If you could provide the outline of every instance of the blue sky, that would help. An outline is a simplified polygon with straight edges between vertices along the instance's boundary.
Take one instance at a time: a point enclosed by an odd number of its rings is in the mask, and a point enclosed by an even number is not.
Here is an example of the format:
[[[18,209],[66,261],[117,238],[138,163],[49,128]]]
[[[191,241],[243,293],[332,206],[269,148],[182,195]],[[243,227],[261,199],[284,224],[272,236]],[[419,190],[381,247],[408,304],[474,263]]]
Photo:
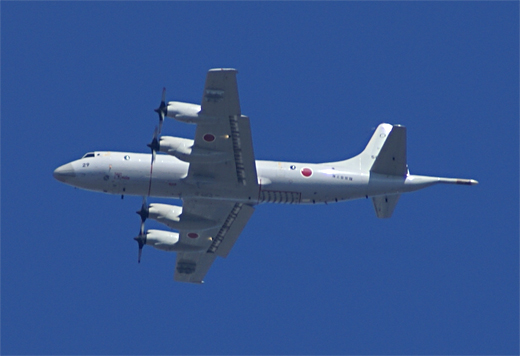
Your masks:
[[[1,7],[1,143],[1,353],[13,354],[519,354],[519,175],[519,6],[517,2],[104,2],[2,2]],[[370,200],[316,206],[260,205],[227,259],[217,259],[202,286],[173,283],[174,255],[145,247],[141,264],[137,265],[137,244],[131,239],[138,233],[141,198],[112,196],[73,189],[52,179],[52,170],[93,150],[146,152],[157,119],[155,112],[164,85],[169,99],[199,103],[207,69],[218,67],[237,67],[242,112],[251,118],[255,155],[259,159],[319,162],[345,159],[360,152],[379,123],[403,124],[408,127],[408,162],[411,173],[478,179],[479,186],[437,186],[402,196],[391,220],[377,220]],[[190,138],[195,127],[168,120],[162,133]]]

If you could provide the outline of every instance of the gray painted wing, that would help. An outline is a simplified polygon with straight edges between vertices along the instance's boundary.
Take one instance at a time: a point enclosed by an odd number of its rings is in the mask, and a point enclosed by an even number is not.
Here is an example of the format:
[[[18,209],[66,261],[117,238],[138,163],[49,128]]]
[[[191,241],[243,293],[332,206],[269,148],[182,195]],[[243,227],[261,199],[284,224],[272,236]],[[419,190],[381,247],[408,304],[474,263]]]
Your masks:
[[[237,71],[234,69],[210,69],[207,74],[206,81],[201,104],[201,114],[208,116],[218,117],[231,115],[240,116],[241,112],[238,94],[238,90],[236,78]]]
[[[199,216],[204,222],[204,227],[180,231],[180,242],[184,245],[192,245],[199,251],[178,252],[174,279],[178,281],[197,283],[201,282],[217,256],[226,257],[254,211],[251,205],[238,202],[249,201],[253,204],[258,197],[259,190],[249,120],[246,116],[241,115],[235,69],[215,69],[208,72],[202,99],[200,116],[202,120],[198,120],[192,151],[193,156],[211,151],[217,153],[213,161],[191,161],[185,182],[194,186],[193,196],[201,198],[184,198],[182,217],[196,221]],[[218,199],[226,196],[226,200]]]
[[[226,201],[191,199],[186,199],[183,209],[183,216],[188,216],[192,217],[200,216],[215,222],[215,226],[201,230],[193,229],[180,231],[180,242],[184,245],[198,246],[200,251],[188,252],[178,252],[174,277],[176,281],[196,283],[202,283],[203,279],[217,256],[226,257],[254,211],[252,206],[245,204]]]
[[[208,71],[201,106],[201,114],[205,119],[198,122],[194,140],[193,153],[212,151],[219,153],[218,158],[211,162],[191,162],[186,182],[194,185],[199,188],[201,194],[216,194],[212,197],[219,197],[218,189],[236,194],[237,198],[249,198],[254,201],[258,194],[257,176],[250,127],[249,118],[241,115],[236,78],[236,70],[230,69],[221,69]]]

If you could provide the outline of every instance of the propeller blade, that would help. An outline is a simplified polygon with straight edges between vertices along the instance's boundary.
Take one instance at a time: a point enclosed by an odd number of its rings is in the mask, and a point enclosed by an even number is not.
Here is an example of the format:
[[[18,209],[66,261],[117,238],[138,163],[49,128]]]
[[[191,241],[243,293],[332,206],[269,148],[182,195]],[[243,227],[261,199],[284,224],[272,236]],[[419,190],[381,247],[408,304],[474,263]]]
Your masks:
[[[137,210],[137,214],[141,216],[141,218],[143,221],[148,217],[146,196],[143,196],[143,198],[141,208],[138,212]]]
[[[159,134],[159,130],[157,126],[156,126],[152,140],[147,146],[151,149],[152,155],[152,164],[153,164],[155,160],[156,152],[160,150],[160,144],[158,138]]]
[[[144,230],[145,224],[146,219],[149,217],[149,208],[147,202],[146,196],[143,196],[141,209],[140,210],[136,212],[141,218],[141,224],[139,234],[138,236],[133,239],[137,241],[139,249],[138,254],[138,263],[140,263],[142,253],[142,249],[145,244],[146,244],[147,236]]]
[[[136,212],[141,218],[140,236],[144,235],[144,227],[146,219],[149,217],[149,209],[147,205],[146,198],[147,197],[143,196],[143,202],[140,210]]]
[[[148,207],[147,200],[146,196],[143,196],[142,199],[142,203],[141,210],[146,210],[146,211],[148,215]],[[146,214],[146,218],[148,217]]]
[[[138,249],[139,247],[138,254],[138,263],[140,263],[142,252],[143,247],[146,243],[146,234],[140,234],[139,236],[134,238],[134,240],[138,242]]]
[[[163,87],[162,96],[162,103],[165,103],[166,89],[167,88]]]
[[[151,160],[148,196],[150,196],[151,192],[153,167],[156,157],[156,152],[160,150],[159,138],[167,111],[166,101],[166,89],[163,88],[160,106],[157,109],[153,110],[159,114],[159,124],[155,128],[152,140],[147,146],[151,149],[152,156]],[[139,249],[138,252],[138,263],[140,263],[143,247],[146,243],[145,222],[149,215],[149,209],[146,202],[146,196],[143,196],[143,202],[141,208],[137,213],[141,218],[141,222],[139,235],[133,239],[137,241]]]
[[[160,105],[157,109],[153,110],[158,113],[159,117],[159,124],[155,128],[152,140],[147,146],[151,149],[152,156],[151,158],[150,177],[148,193],[149,197],[151,193],[152,180],[153,166],[156,159],[156,154],[160,149],[159,137],[161,133],[164,120],[167,112],[166,97],[166,90],[167,89],[163,88],[161,101]]]
[[[152,179],[153,175],[153,167],[155,160],[156,156],[156,152],[153,148],[152,150],[152,154],[150,170],[150,176],[149,183],[148,196],[152,195],[151,194]]]
[[[158,132],[160,135],[161,129],[162,131],[162,126],[165,116],[166,116],[167,108],[165,100],[166,96],[166,88],[163,88],[161,101],[160,105],[157,109],[153,110],[158,113],[159,117],[159,127]]]
[[[156,151],[160,150],[160,144],[158,139],[159,133],[158,127],[156,125],[152,139],[152,141],[148,144],[147,145],[152,151]]]
[[[140,246],[138,252],[138,262],[139,264],[141,259],[142,253],[142,246]]]

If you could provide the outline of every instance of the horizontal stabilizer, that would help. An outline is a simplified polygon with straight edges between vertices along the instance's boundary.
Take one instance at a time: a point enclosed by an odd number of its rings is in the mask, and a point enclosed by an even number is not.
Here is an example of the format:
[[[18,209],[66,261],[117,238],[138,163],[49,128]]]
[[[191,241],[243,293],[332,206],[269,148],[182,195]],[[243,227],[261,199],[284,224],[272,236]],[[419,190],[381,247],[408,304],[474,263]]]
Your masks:
[[[399,199],[400,194],[396,194],[392,195],[378,196],[372,198],[373,203],[376,214],[378,218],[389,218],[391,217]]]

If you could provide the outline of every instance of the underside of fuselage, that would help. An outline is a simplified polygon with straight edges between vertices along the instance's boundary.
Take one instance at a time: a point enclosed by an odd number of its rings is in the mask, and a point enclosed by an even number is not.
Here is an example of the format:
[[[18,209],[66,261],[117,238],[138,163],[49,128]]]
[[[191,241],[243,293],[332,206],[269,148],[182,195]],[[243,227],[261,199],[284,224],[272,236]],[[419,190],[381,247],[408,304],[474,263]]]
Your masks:
[[[390,194],[398,194],[417,190],[436,183],[444,182],[441,178],[431,177],[427,179],[411,175],[401,177],[354,171],[350,161],[317,164],[290,162],[256,161],[258,180],[258,195],[246,198],[235,195],[233,185],[212,184],[211,177],[207,177],[198,184],[186,183],[185,179],[188,173],[189,164],[169,155],[157,155],[152,171],[150,170],[151,154],[120,152],[95,152],[90,155],[57,168],[54,173],[55,178],[62,182],[82,189],[118,195],[128,195],[170,198],[196,197],[203,199],[211,199],[237,201],[253,205],[261,203],[296,204],[309,204],[330,203]]]

